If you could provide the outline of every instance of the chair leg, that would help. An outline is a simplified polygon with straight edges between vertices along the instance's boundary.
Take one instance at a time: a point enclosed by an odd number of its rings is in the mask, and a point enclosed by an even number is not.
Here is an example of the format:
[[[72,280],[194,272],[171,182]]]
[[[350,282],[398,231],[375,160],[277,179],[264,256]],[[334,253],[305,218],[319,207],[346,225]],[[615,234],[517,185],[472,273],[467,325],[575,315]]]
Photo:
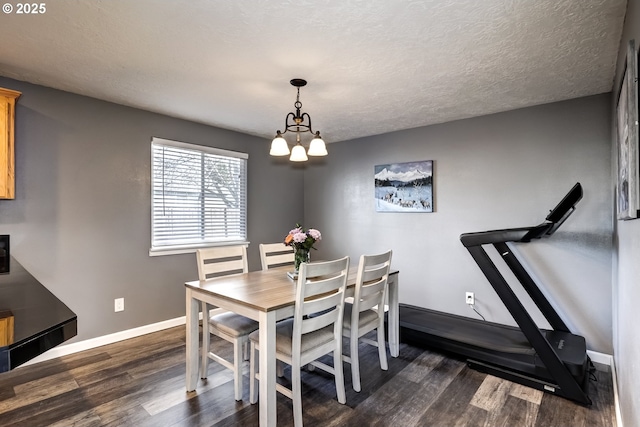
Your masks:
[[[378,342],[378,348],[380,364],[382,370],[388,370],[387,358],[386,353],[386,349],[384,333],[384,323],[382,322],[378,326],[377,330]]]
[[[300,363],[293,362],[291,366],[291,383],[292,401],[294,417],[294,427],[302,427],[303,425],[302,407],[301,394],[301,368]],[[294,359],[296,356],[300,355],[294,355]]]
[[[243,345],[245,340],[240,339],[236,339],[233,344],[234,350],[234,359],[233,363],[234,369],[234,381],[235,401],[242,401],[243,387],[242,369],[243,359]]]
[[[250,358],[250,344],[248,340],[247,339],[244,343],[243,348],[243,359],[244,361],[248,361]]]
[[[209,358],[208,354],[210,350],[210,343],[209,314],[209,305],[203,301],[202,306],[202,337],[201,360],[201,378],[206,379],[208,375]]]
[[[359,340],[357,334],[353,333],[355,334],[351,334],[350,341],[350,359],[352,378],[352,384],[354,391],[359,392],[361,391],[360,377],[359,368],[359,355],[358,348]]]
[[[346,395],[344,381],[344,375],[342,359],[342,346],[340,342],[336,348],[333,353],[334,374],[335,378],[337,396],[338,402],[342,404],[346,404]]]
[[[256,346],[253,340],[250,344],[250,403],[253,404],[257,403],[257,386],[258,386],[256,377],[257,369],[257,359],[258,355]]]

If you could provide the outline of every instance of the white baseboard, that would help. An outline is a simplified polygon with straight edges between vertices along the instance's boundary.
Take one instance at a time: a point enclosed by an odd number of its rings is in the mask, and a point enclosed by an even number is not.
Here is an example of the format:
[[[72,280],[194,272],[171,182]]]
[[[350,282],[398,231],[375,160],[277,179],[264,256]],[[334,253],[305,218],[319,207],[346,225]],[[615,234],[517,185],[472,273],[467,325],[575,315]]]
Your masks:
[[[619,400],[617,380],[617,376],[614,359],[612,355],[587,350],[587,355],[591,358],[592,362],[601,364],[609,366],[612,377],[612,385],[614,396],[614,402],[616,421],[616,427],[623,427],[621,415],[620,404]]]
[[[59,357],[113,343],[174,327],[186,324],[186,316],[181,317],[172,319],[131,329],[122,331],[107,335],[55,347],[27,362],[19,367],[23,367]]]
[[[598,364],[605,365],[610,367],[613,363],[613,358],[611,355],[603,353],[597,352],[591,350],[587,350],[587,354],[591,360],[593,362]]]

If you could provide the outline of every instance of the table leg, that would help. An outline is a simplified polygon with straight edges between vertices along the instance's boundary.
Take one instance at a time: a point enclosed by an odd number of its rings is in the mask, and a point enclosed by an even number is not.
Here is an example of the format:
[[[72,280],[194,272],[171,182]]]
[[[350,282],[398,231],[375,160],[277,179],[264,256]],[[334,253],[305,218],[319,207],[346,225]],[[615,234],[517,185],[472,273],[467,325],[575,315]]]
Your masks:
[[[260,427],[276,427],[276,374],[275,339],[276,311],[259,312],[259,340],[260,344],[259,357],[259,371],[260,375],[259,388],[259,397]]]
[[[390,277],[388,291],[389,291],[388,300],[389,308],[388,317],[389,339],[389,343],[390,353],[392,357],[399,357],[399,301],[398,290],[399,286],[398,279],[399,281],[398,274],[395,274]]]
[[[202,312],[202,341],[200,350],[201,354],[200,371],[200,378],[206,379],[208,375],[209,358],[210,340],[210,327],[208,319],[209,318],[208,314],[210,309],[210,305],[203,301],[201,302]]]
[[[198,381],[199,359],[199,330],[198,326],[199,308],[199,301],[193,297],[192,289],[186,288],[186,388],[188,392],[195,390]]]

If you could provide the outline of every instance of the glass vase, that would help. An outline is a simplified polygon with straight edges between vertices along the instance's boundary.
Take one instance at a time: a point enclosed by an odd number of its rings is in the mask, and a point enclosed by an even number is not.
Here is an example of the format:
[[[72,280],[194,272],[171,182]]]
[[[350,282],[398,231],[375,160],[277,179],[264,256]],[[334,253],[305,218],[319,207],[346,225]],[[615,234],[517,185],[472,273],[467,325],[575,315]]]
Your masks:
[[[296,275],[299,271],[300,263],[307,262],[307,264],[310,260],[310,251],[309,249],[301,248],[294,248],[294,268]]]

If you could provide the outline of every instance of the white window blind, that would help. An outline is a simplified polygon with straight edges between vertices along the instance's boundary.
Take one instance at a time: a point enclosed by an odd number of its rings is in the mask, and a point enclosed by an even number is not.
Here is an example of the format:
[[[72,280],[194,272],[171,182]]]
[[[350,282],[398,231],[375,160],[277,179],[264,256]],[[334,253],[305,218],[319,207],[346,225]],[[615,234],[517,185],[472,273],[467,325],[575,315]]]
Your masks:
[[[247,168],[247,154],[184,143],[157,138],[152,138],[152,241],[150,253],[193,248],[220,244],[246,242]]]

